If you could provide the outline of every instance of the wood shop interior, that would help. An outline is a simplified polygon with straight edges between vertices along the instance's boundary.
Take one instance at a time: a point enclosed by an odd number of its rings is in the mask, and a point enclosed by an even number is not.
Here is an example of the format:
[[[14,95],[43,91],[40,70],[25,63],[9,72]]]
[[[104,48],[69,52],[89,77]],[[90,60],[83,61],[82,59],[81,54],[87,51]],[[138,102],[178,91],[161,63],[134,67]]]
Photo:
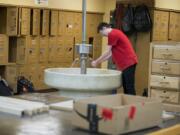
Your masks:
[[[180,135],[180,0],[0,0],[0,122],[0,135],[76,135],[99,134],[156,135]]]

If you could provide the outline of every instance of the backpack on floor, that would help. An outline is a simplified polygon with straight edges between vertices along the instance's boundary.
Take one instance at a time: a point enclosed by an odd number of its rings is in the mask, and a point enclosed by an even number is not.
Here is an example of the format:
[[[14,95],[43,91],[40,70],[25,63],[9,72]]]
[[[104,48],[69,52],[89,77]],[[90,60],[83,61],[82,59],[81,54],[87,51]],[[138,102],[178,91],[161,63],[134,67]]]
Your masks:
[[[23,76],[19,76],[17,82],[17,94],[20,95],[18,94],[29,93],[33,93],[35,91],[33,83],[24,77]]]
[[[133,21],[134,19],[134,8],[130,5],[128,5],[128,7],[126,11],[125,10],[125,14],[122,20],[122,30],[125,34],[129,35],[133,33],[134,31]]]
[[[13,94],[13,90],[9,87],[7,82],[3,79],[0,79],[0,96],[12,96]]]
[[[134,13],[134,29],[135,27],[136,31],[141,32],[146,32],[150,30],[151,30],[152,26],[152,22],[148,7],[145,5],[139,5],[141,6],[137,6]]]

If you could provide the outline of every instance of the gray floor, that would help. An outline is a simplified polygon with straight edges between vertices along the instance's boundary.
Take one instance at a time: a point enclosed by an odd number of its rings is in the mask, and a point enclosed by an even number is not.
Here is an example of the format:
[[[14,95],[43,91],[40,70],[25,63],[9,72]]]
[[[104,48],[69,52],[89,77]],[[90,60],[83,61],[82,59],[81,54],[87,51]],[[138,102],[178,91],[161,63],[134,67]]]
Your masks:
[[[0,114],[0,135],[88,135],[91,134],[87,132],[82,130],[77,129],[71,126],[71,113],[67,112],[51,111],[50,112],[50,113],[37,116],[30,118],[18,118],[16,117],[3,114]],[[168,121],[164,123],[158,127],[153,128],[144,130],[145,131],[140,131],[135,133],[127,134],[130,135],[143,135],[146,133],[148,133],[159,130],[159,129],[167,127],[180,123],[180,117],[176,117],[176,119]]]

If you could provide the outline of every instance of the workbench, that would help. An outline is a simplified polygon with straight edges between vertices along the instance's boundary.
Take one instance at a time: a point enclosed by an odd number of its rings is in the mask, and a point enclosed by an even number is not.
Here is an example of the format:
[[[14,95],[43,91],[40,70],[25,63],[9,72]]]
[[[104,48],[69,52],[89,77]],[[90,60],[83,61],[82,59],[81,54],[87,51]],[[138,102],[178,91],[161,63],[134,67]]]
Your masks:
[[[51,110],[48,114],[37,115],[37,116],[30,118],[31,117],[20,118],[13,116],[12,116],[5,114],[0,114],[0,135],[87,135],[91,134],[87,132],[76,128],[71,125],[71,112],[55,111]],[[148,129],[141,131],[135,132],[130,134],[130,133],[127,135],[143,135],[147,133],[151,133],[151,132],[159,130],[159,129],[169,127],[174,125],[180,123],[180,116],[176,116],[176,118],[175,119],[164,122],[159,126],[161,127],[156,127],[149,129]]]

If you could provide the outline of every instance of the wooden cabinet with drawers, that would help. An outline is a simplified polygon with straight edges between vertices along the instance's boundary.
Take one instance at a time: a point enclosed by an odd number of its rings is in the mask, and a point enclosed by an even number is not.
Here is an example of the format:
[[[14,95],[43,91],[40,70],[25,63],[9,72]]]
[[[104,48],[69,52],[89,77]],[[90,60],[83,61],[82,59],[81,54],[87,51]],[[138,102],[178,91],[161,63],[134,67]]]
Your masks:
[[[152,97],[158,98],[158,99],[162,100],[163,103],[166,103],[166,105],[172,105],[173,103],[173,107],[179,108],[179,109],[175,109],[169,110],[168,111],[180,110],[180,47],[180,43],[176,42],[161,42],[163,43],[157,42],[153,42],[155,43],[151,43],[150,60],[149,80],[149,95]]]

